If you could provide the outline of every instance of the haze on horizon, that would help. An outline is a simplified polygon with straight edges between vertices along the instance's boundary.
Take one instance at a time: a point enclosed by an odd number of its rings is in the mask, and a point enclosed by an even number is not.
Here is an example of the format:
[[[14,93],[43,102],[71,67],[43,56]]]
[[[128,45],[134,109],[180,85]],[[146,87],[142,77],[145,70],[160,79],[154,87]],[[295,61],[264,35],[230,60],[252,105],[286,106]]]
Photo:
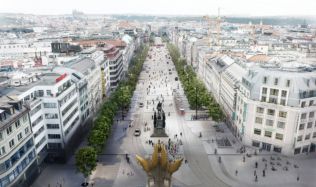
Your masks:
[[[17,13],[53,15],[60,14],[70,14],[75,9],[83,12],[87,14],[140,14],[163,15],[217,15],[219,6],[221,15],[256,16],[315,16],[316,0],[155,0],[102,0],[1,0],[0,13]]]

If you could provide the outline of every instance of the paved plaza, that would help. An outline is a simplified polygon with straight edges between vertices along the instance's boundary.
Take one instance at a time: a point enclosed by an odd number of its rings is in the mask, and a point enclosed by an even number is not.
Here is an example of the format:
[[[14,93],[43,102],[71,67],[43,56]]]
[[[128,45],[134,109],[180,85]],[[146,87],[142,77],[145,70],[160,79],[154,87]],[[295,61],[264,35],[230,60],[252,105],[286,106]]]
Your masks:
[[[190,110],[188,103],[184,96],[183,89],[180,82],[175,80],[177,76],[174,65],[168,57],[167,47],[151,47],[136,89],[134,93],[130,110],[124,121],[119,120],[121,115],[117,115],[111,136],[108,140],[102,153],[98,158],[98,165],[89,180],[94,182],[94,187],[146,187],[146,174],[136,162],[135,155],[148,156],[152,153],[153,148],[149,141],[157,142],[159,139],[167,144],[169,137],[175,147],[171,152],[170,157],[182,157],[187,160],[173,176],[172,185],[176,187],[205,187],[212,186],[216,187],[235,186],[315,186],[316,182],[316,156],[306,155],[290,158],[265,152],[258,152],[251,148],[246,147],[246,153],[237,152],[243,145],[235,138],[224,124],[217,124],[209,119],[193,121],[190,116],[196,112]],[[84,178],[81,174],[76,172],[73,157],[65,165],[47,165],[31,187],[61,186],[66,187],[79,187]],[[159,101],[163,103],[163,108],[166,114],[166,133],[170,136],[167,138],[151,138],[153,127],[152,114]],[[186,114],[181,114],[177,106],[174,89],[182,98],[181,104]],[[136,128],[142,129],[139,137],[133,136]],[[125,153],[130,155],[130,164],[125,160]],[[213,126],[219,125],[219,130]],[[263,178],[263,169],[266,174]],[[254,173],[258,176],[256,181]],[[87,144],[83,141],[82,145]]]

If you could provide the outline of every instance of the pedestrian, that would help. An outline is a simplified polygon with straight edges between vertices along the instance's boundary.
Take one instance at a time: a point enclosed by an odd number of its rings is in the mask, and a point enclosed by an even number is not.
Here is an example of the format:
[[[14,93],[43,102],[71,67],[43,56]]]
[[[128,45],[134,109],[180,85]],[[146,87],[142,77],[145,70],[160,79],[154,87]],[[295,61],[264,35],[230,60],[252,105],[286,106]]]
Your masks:
[[[256,174],[255,178],[255,182],[258,182],[258,178]]]
[[[258,168],[258,162],[255,162],[255,168]]]
[[[263,177],[265,177],[265,170],[263,170]]]
[[[239,175],[238,174],[238,170],[235,170],[235,176]]]
[[[265,169],[267,169],[267,163],[265,163]]]
[[[301,180],[300,179],[299,175],[298,177],[297,175],[297,181]]]

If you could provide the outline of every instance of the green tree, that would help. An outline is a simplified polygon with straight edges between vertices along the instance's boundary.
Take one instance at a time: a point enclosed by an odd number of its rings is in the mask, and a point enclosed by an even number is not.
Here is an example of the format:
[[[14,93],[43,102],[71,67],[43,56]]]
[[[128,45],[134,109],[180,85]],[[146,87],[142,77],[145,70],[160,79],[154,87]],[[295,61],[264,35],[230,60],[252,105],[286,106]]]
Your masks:
[[[97,163],[96,165],[97,158],[97,154],[94,148],[90,147],[83,147],[76,152],[75,157],[77,170],[83,174],[85,178],[85,183],[87,182],[87,178],[91,175],[92,171],[96,169]]]

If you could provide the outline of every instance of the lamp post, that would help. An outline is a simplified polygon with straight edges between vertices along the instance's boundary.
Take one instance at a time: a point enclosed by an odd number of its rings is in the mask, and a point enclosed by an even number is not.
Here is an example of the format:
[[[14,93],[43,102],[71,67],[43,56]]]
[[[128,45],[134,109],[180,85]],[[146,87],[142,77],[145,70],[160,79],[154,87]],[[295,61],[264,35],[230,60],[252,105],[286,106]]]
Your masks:
[[[197,106],[198,108],[197,103],[197,87],[195,87],[195,103],[196,107],[195,105],[196,111],[196,121],[197,119]]]
[[[122,122],[124,120],[124,116],[123,105],[123,92],[122,88],[120,88],[121,90],[121,94],[120,92],[121,96],[121,102],[120,100],[121,108],[121,113],[122,117],[121,115],[122,119]]]

